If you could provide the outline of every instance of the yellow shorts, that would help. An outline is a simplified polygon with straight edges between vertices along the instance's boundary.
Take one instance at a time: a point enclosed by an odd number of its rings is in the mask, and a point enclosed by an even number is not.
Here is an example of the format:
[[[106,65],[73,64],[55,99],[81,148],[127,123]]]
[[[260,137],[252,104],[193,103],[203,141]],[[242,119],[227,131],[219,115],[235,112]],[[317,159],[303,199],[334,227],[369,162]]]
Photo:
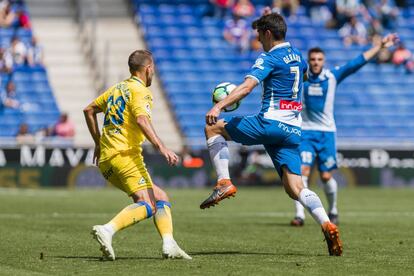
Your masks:
[[[99,168],[105,179],[115,186],[129,195],[130,195],[137,191],[152,188],[153,184],[150,176],[146,168],[142,155],[137,153],[133,154],[129,153],[119,153],[110,159],[99,163]]]

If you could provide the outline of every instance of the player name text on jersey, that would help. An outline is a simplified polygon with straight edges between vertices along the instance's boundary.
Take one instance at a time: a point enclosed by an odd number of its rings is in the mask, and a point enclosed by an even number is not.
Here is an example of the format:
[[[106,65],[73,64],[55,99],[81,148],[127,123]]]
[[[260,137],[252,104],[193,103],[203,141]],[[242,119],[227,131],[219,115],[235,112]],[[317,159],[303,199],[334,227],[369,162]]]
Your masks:
[[[287,64],[288,64],[295,61],[300,62],[301,62],[301,57],[298,55],[293,53],[283,57],[283,61]]]

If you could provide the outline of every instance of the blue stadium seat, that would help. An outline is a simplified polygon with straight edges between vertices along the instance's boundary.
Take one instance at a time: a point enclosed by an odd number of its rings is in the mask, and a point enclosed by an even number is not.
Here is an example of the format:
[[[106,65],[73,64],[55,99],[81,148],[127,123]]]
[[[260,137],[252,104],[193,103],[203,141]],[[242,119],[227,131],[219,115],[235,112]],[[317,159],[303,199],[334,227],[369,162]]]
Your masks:
[[[154,55],[164,88],[182,131],[191,145],[204,141],[203,125],[205,112],[211,107],[211,92],[218,83],[224,81],[240,83],[259,53],[255,52],[241,54],[224,40],[222,33],[224,22],[215,18],[200,16],[201,6],[207,4],[208,0],[180,0],[175,2],[180,4],[172,5],[169,0],[134,0],[135,4],[138,8],[137,16],[142,24],[147,42]],[[403,68],[397,68],[392,65],[377,65],[370,62],[358,74],[350,77],[340,85],[336,95],[335,105],[339,139],[359,139],[368,141],[380,139],[401,139],[414,138],[414,130],[403,129],[403,124],[413,126],[414,122],[406,122],[414,116],[414,103],[408,100],[414,91],[414,77],[404,74]],[[296,47],[305,52],[311,47],[320,46],[325,50],[329,67],[343,64],[361,54],[366,46],[353,46],[345,49],[337,31],[325,29],[321,24],[315,24],[306,16],[304,7],[299,7],[297,17],[288,21],[288,40]],[[251,95],[244,99],[239,109],[235,112],[223,114],[223,117],[238,115],[254,114],[260,107],[261,90],[257,88]],[[410,17],[414,10],[408,10],[408,17],[400,18],[398,31],[404,40],[406,46],[414,51],[414,17]],[[46,76],[32,75],[31,80],[40,83]],[[253,1],[264,5],[266,1]],[[41,99],[42,105],[47,100]],[[259,6],[256,12],[260,14]]]
[[[29,130],[33,132],[43,127],[53,125],[57,120],[60,113],[51,89],[49,85],[46,70],[41,66],[37,66],[31,67],[25,65],[21,66],[16,66],[11,76],[2,74],[1,78],[3,90],[9,78],[15,83],[16,89],[16,97],[21,103],[21,109],[4,108],[0,114],[0,129],[2,129],[0,136],[5,137],[15,136],[21,123],[27,123],[29,126]],[[26,37],[30,40],[31,31],[24,30],[17,33]]]

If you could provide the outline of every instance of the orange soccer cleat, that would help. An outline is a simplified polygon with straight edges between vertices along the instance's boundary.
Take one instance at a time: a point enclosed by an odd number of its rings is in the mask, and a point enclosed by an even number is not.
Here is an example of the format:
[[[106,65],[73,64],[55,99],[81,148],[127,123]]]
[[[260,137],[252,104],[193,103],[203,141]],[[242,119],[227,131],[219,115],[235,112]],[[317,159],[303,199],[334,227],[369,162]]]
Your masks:
[[[208,208],[212,206],[215,206],[220,201],[226,198],[233,197],[234,197],[237,191],[237,187],[233,185],[230,179],[222,179],[217,182],[212,194],[204,201],[201,203],[200,208],[203,209]]]
[[[329,255],[334,256],[341,256],[342,254],[342,242],[339,237],[339,231],[337,226],[331,222],[327,221],[329,222],[325,222],[322,226],[322,232],[324,233],[325,239],[327,243],[329,254]]]

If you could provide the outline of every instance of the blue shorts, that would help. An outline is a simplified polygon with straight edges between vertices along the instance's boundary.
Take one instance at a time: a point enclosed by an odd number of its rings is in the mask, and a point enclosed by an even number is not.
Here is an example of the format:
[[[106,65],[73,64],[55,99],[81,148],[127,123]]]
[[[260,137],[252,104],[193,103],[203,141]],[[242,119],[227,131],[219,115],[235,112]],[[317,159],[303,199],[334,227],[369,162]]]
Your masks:
[[[282,167],[286,166],[290,172],[301,176],[301,164],[299,148],[301,140],[301,128],[274,120],[265,119],[259,115],[254,116],[232,117],[225,126],[227,132],[233,141],[247,145],[263,145],[271,158],[274,165],[280,177],[282,177]]]
[[[312,166],[316,158],[318,161],[318,168],[320,172],[325,172],[333,170],[337,168],[336,151],[336,136],[335,132],[316,131],[302,130],[302,142],[300,146],[301,157],[303,165]]]

